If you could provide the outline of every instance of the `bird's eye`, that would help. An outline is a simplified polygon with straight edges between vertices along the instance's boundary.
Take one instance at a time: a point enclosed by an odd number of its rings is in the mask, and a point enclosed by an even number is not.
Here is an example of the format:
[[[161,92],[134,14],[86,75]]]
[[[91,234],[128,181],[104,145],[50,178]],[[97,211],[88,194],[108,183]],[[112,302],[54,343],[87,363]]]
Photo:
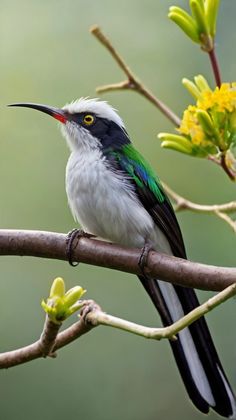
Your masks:
[[[93,118],[95,117],[89,114],[88,114],[86,115],[85,115],[83,119],[83,123],[88,126],[93,124],[95,119]]]

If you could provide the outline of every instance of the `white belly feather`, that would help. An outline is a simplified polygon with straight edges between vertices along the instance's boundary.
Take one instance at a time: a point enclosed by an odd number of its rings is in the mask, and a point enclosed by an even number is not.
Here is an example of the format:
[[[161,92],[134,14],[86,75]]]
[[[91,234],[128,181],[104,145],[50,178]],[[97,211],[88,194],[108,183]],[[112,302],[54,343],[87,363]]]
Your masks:
[[[136,247],[142,247],[147,239],[154,245],[156,249],[164,252],[171,253],[169,245],[163,234],[154,223],[151,217],[138,200],[135,195],[131,185],[124,179],[110,170],[106,165],[105,160],[101,155],[101,151],[95,150],[85,156],[81,153],[76,152],[72,153],[67,164],[66,175],[66,188],[69,204],[74,217],[82,226],[86,230],[100,237],[125,246]]]

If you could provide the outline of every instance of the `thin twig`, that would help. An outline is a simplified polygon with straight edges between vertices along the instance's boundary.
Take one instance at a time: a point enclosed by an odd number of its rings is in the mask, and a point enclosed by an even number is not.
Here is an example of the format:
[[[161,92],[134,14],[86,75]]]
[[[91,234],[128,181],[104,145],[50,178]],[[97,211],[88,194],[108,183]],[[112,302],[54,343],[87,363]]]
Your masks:
[[[168,327],[160,328],[152,328],[141,325],[104,313],[98,305],[92,301],[85,301],[81,316],[78,322],[57,335],[56,333],[53,347],[49,347],[45,354],[45,346],[42,345],[42,338],[30,345],[19,349],[0,354],[0,369],[8,368],[31,361],[38,358],[44,357],[48,355],[54,356],[56,351],[74,341],[95,327],[100,325],[112,327],[150,339],[159,340],[164,339],[177,340],[176,334],[185,328],[217,306],[236,294],[236,282],[213,297]],[[61,325],[55,324],[47,319],[46,324],[47,336],[53,336],[55,331],[59,329]]]
[[[91,27],[90,31],[110,53],[121,69],[125,74],[127,76],[128,80],[119,83],[106,85],[101,87],[97,88],[97,93],[102,93],[115,90],[122,90],[127,89],[132,90],[137,92],[145,97],[152,103],[177,127],[180,125],[181,121],[177,115],[165,104],[161,101],[142,83],[137,78],[111,43],[110,41],[104,34],[99,26],[96,25]]]
[[[227,203],[222,204],[206,205],[201,205],[193,202],[181,196],[170,188],[167,184],[163,183],[163,186],[166,192],[175,202],[175,211],[190,210],[194,212],[203,213],[213,214],[223,220],[233,229],[234,233],[236,233],[236,222],[229,217],[226,213],[236,213],[236,201],[232,201]]]
[[[236,294],[236,284],[232,284],[224,290],[208,300],[171,325],[163,328],[152,328],[141,325],[118,318],[107,314],[101,311],[99,312],[90,312],[87,317],[87,321],[88,321],[94,325],[103,325],[108,326],[119,329],[147,338],[156,340],[160,340],[164,338],[172,339],[176,339],[176,334],[210,311]]]
[[[226,222],[228,224],[229,224],[232,229],[233,229],[234,233],[236,233],[236,222],[230,218],[227,214],[218,210],[217,209],[214,213],[220,218]]]
[[[233,201],[222,204],[206,205],[201,205],[193,202],[181,196],[170,188],[168,185],[163,182],[162,183],[162,184],[165,190],[170,197],[176,202],[177,208],[176,210],[188,209],[196,212],[211,213],[218,211],[230,213],[236,212],[236,201]]]
[[[151,251],[148,254],[145,270],[150,277],[155,278],[160,278],[164,281],[184,286],[205,290],[220,291],[236,281],[236,268],[218,267],[197,263]],[[30,256],[63,260],[67,260],[67,234],[40,231],[0,230],[0,255],[9,255]],[[78,243],[74,242],[73,253],[73,261],[98,266],[109,268],[139,275],[142,274],[139,263],[141,249],[129,249],[110,243],[84,237],[80,237]]]
[[[41,338],[39,340],[27,346],[14,350],[8,352],[0,353],[0,369],[8,368],[34,360],[38,358],[45,357],[45,353],[42,347]],[[82,318],[70,327],[65,330],[57,335],[53,348],[49,354],[49,356],[55,357],[55,352],[61,348],[67,345],[86,333],[95,327],[91,324],[85,323]],[[54,326],[58,325],[51,322]]]

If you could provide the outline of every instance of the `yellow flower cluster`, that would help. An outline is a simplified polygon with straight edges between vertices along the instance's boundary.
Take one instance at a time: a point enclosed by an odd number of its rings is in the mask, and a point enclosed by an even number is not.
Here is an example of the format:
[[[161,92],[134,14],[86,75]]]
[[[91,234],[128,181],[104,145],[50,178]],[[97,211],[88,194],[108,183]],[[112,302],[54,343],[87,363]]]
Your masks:
[[[191,137],[191,140],[193,144],[204,147],[210,144],[209,137],[206,132],[197,115],[198,111],[201,110],[206,111],[214,124],[214,120],[219,113],[226,114],[233,113],[236,109],[236,83],[223,83],[220,87],[216,87],[214,91],[207,87],[202,91],[198,91],[198,98],[196,106],[190,105],[184,112],[180,127],[177,129],[180,133]],[[216,130],[217,128],[217,122],[215,121]]]
[[[216,111],[221,112],[226,112],[224,111],[233,112],[236,108],[236,84],[235,82],[231,84],[229,83],[223,83],[220,87],[216,87],[214,91],[210,90],[205,91],[201,93],[201,97],[197,103],[197,107],[204,110],[208,110],[211,108],[215,108]]]
[[[176,129],[179,134],[161,133],[157,136],[162,140],[162,147],[173,149],[193,156],[204,157],[211,155],[219,155],[222,153],[234,153],[236,146],[236,83],[224,83],[212,91],[205,78],[201,75],[194,77],[194,82],[184,78],[183,84],[194,98],[197,104],[191,105],[184,111],[182,120],[180,126]]]
[[[182,121],[180,127],[176,130],[178,131],[182,134],[186,135],[190,135],[193,143],[197,145],[203,145],[205,141],[204,138],[205,137],[204,132],[198,121],[196,114],[197,107],[192,105],[190,105],[184,112]]]

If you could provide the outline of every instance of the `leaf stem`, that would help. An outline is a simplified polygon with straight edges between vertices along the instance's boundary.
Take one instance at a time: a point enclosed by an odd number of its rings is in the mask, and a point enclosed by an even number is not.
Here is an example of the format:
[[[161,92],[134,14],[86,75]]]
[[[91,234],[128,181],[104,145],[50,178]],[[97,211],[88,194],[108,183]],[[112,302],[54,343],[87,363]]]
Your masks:
[[[214,76],[216,84],[219,88],[221,85],[221,78],[219,66],[217,58],[215,51],[215,47],[213,47],[208,53],[210,60]]]

